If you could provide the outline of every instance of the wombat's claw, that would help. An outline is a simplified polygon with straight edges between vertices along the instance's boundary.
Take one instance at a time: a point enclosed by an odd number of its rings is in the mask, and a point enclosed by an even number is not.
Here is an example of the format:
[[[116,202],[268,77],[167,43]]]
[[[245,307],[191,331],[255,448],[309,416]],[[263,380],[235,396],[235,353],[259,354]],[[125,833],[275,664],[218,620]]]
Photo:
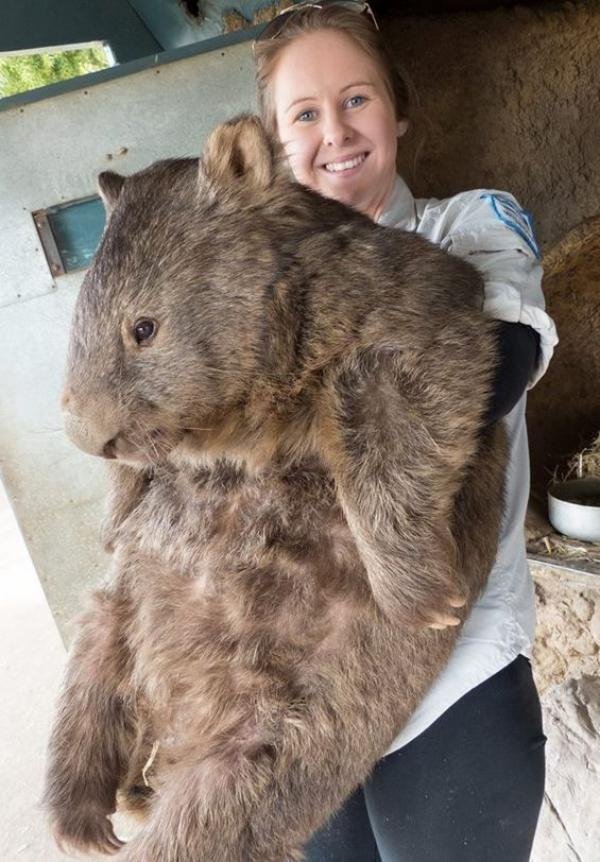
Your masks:
[[[465,606],[466,602],[466,598],[459,596],[449,598],[448,602],[452,608],[460,608]]]
[[[112,855],[118,852],[126,843],[120,839],[115,835],[113,833],[113,836],[107,839],[106,843],[103,845],[105,849],[104,850],[105,853]]]
[[[115,835],[112,824],[107,815],[83,827],[69,828],[65,825],[57,823],[52,827],[52,833],[57,846],[62,852],[67,854],[71,851],[82,851],[86,852],[97,851],[104,854],[111,855],[115,854],[124,846],[124,842]]]
[[[458,625],[461,623],[461,619],[457,616],[448,613],[438,612],[433,612],[431,621],[427,625],[428,628],[439,630]],[[466,598],[459,596],[454,596],[448,599],[448,603],[451,607],[456,609],[464,607],[466,603]]]
[[[427,627],[433,629],[443,629],[447,627],[454,626],[460,624],[461,620],[457,617],[441,614],[435,614],[435,621],[428,624]]]

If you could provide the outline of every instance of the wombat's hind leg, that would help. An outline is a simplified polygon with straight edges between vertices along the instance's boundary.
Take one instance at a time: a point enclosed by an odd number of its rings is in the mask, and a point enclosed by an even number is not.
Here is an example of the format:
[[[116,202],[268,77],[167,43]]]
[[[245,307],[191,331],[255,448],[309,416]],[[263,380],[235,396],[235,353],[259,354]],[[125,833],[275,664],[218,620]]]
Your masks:
[[[111,855],[117,853],[124,844],[115,834],[109,817],[100,811],[88,810],[78,807],[72,813],[71,817],[67,818],[63,816],[60,822],[56,820],[52,823],[51,829],[54,840],[60,851],[66,854],[72,849],[87,852],[98,851],[102,853]]]
[[[298,862],[304,858],[301,848],[326,818],[367,775],[378,747],[373,745],[372,715],[368,713],[364,722],[342,723],[331,709],[328,701],[308,704],[283,718],[279,730],[266,733],[264,742],[251,748],[202,758],[195,765],[187,757],[187,763],[165,776],[153,804],[148,822],[118,855],[125,862]],[[364,741],[360,756],[348,758],[355,733]]]
[[[43,804],[50,816],[52,832],[59,846],[84,851],[116,852],[121,844],[114,834],[108,815],[115,811],[117,788],[125,773],[127,761],[134,738],[132,714],[119,693],[127,664],[119,622],[123,616],[123,605],[106,591],[94,595],[94,605],[86,615],[68,664],[66,679],[49,745],[47,773]]]

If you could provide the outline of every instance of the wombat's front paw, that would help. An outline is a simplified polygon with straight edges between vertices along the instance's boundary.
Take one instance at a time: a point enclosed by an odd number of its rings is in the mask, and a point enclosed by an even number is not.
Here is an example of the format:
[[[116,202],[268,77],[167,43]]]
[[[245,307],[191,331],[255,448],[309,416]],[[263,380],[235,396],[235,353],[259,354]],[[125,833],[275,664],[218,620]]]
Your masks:
[[[467,605],[468,599],[466,591],[442,581],[429,583],[415,583],[416,579],[411,583],[402,583],[401,579],[397,579],[391,590],[384,582],[382,590],[381,585],[378,594],[374,591],[376,600],[384,614],[396,623],[416,632],[426,629],[442,629],[459,625],[463,621],[465,614],[461,610]]]
[[[462,620],[453,611],[464,607],[466,603],[466,599],[461,596],[457,595],[447,599],[449,610],[443,610],[431,611],[429,616],[430,620],[426,625],[429,629],[444,629],[448,627],[452,627],[460,624]]]
[[[420,583],[418,589],[411,589],[410,585],[404,592],[396,588],[392,591],[388,589],[380,589],[376,599],[382,612],[391,620],[415,632],[423,631],[425,629],[443,629],[460,625],[466,616],[461,610],[467,605],[467,598],[464,592],[459,592],[457,588],[451,589],[445,584],[424,586]]]
[[[70,809],[58,812],[53,812],[50,823],[53,836],[61,852],[76,851],[82,851],[86,852],[95,851],[106,854],[114,854],[123,846],[123,842],[114,834],[113,827],[108,815],[93,804],[85,804]]]

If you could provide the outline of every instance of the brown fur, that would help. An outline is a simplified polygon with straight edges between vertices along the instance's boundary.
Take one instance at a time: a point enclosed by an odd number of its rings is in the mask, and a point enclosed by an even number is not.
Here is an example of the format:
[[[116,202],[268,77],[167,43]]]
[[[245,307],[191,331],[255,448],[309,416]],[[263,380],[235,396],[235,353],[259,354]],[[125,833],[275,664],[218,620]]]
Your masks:
[[[115,554],[112,581],[95,595],[72,653],[51,741],[46,799],[58,839],[77,848],[110,852],[118,846],[107,817],[119,797],[148,816],[139,834],[117,853],[120,859],[143,862],[276,862],[301,858],[301,846],[369,773],[449,657],[458,630],[426,627],[459,595],[467,599],[463,617],[478,594],[493,563],[501,507],[504,454],[502,428],[480,429],[494,358],[493,326],[481,314],[481,282],[473,269],[416,236],[375,226],[368,218],[285,180],[259,123],[250,117],[217,128],[200,160],[162,162],[130,178],[103,177],[100,182],[111,216],[95,262],[85,279],[74,318],[64,403],[68,432],[81,449],[112,459],[113,498],[105,535]],[[139,318],[153,318],[159,325],[153,338],[138,345],[132,333]],[[159,749],[143,783],[142,772],[156,740]]]

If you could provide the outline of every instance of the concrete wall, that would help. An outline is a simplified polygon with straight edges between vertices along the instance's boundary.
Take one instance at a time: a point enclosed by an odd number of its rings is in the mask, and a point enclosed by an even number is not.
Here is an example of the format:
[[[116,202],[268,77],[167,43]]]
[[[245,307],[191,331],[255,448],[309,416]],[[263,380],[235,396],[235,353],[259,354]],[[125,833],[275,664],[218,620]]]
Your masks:
[[[120,0],[67,0],[30,0],[26,3],[21,0],[2,0],[0,36],[0,52],[96,41],[108,41],[117,61],[121,63],[163,50],[161,46],[128,2]]]
[[[249,44],[241,43],[77,91],[0,112],[2,194],[0,200],[0,461],[2,475],[34,562],[59,627],[68,635],[68,621],[79,608],[87,585],[100,577],[108,562],[99,548],[97,531],[103,500],[103,464],[78,452],[63,436],[58,404],[70,314],[83,273],[76,273],[52,279],[38,241],[30,212],[94,193],[96,174],[109,167],[129,174],[161,157],[198,154],[205,134],[220,120],[252,107],[252,79]],[[111,159],[123,147],[127,152]]]

